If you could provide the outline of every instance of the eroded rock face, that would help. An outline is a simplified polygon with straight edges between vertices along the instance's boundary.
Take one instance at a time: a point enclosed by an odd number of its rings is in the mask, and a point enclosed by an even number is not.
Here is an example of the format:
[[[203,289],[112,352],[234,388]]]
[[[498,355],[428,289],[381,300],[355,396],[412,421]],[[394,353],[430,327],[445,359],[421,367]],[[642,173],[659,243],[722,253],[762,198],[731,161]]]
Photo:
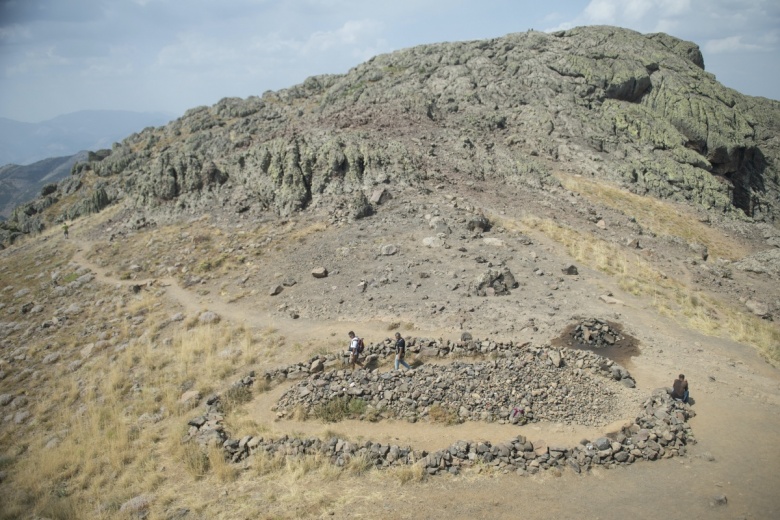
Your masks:
[[[283,216],[329,197],[347,197],[353,219],[370,214],[372,197],[383,184],[420,185],[433,172],[457,172],[481,180],[489,177],[539,190],[558,184],[549,173],[548,161],[573,162],[586,173],[618,181],[635,192],[690,202],[721,212],[741,212],[759,219],[775,220],[780,214],[777,163],[780,152],[776,139],[780,118],[780,102],[744,96],[719,84],[705,69],[699,47],[664,34],[644,34],[606,26],[578,28],[549,34],[531,31],[483,41],[426,45],[375,57],[344,75],[316,76],[290,88],[245,99],[225,98],[214,106],[195,108],[165,127],[147,129],[115,145],[110,155],[76,165],[73,177],[45,196],[55,201],[66,188],[83,194],[63,214],[73,216],[99,210],[107,204],[125,199],[144,209],[173,213],[218,207],[239,212],[273,211]],[[41,198],[16,212],[9,225],[26,232],[41,228],[47,198]],[[89,171],[100,176],[100,183],[73,184]]]

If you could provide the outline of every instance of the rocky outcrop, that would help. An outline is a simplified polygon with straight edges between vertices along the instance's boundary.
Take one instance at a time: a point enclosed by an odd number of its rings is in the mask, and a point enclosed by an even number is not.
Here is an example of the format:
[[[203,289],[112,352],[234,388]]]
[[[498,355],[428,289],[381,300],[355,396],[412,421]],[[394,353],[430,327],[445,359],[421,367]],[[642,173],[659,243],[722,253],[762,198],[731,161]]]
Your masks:
[[[368,197],[384,184],[417,185],[451,171],[478,180],[491,178],[540,190],[556,184],[548,166],[553,162],[575,164],[578,171],[617,182],[637,193],[691,202],[712,210],[773,221],[780,215],[778,176],[780,102],[744,96],[721,85],[706,71],[698,46],[663,34],[644,35],[615,27],[585,27],[548,34],[530,31],[489,40],[427,45],[378,56],[342,75],[318,76],[290,88],[246,99],[226,98],[211,107],[197,107],[165,127],[147,129],[116,144],[108,156],[76,166],[74,176],[99,178],[111,184],[103,188],[110,202],[125,199],[140,208],[174,214],[206,208],[237,212],[273,211],[285,215],[329,198],[348,197],[354,219],[369,214]],[[97,184],[84,182],[75,206],[92,199]],[[66,207],[65,216],[79,213]]]

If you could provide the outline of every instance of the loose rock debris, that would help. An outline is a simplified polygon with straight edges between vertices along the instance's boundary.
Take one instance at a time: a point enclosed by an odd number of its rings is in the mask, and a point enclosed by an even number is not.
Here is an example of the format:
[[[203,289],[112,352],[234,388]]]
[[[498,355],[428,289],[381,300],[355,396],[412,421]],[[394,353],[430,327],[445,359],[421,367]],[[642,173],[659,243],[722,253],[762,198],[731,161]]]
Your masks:
[[[379,469],[420,463],[428,476],[444,473],[457,474],[464,468],[480,463],[506,473],[535,474],[542,470],[567,468],[578,473],[600,466],[628,465],[640,460],[654,460],[686,455],[688,444],[696,442],[687,421],[696,414],[690,406],[670,398],[668,388],[659,388],[638,404],[639,413],[618,432],[591,440],[585,438],[576,446],[549,446],[542,441],[532,442],[521,434],[503,443],[460,441],[444,449],[434,452],[366,441],[359,444],[335,437],[327,440],[285,436],[274,440],[255,434],[233,440],[224,428],[224,412],[221,396],[215,395],[206,400],[206,413],[189,421],[190,428],[183,441],[197,441],[202,446],[222,446],[227,460],[239,462],[258,452],[266,455],[298,458],[324,454],[334,465],[343,466],[356,457],[362,457]],[[501,359],[472,363],[455,362],[452,367],[426,366],[409,373],[335,370],[325,371],[325,361],[318,357],[305,364],[300,364],[263,374],[265,382],[286,380],[291,374],[300,381],[279,400],[280,408],[318,394],[325,399],[336,397],[367,400],[374,406],[385,400],[385,408],[397,413],[421,415],[427,404],[456,403],[453,393],[463,399],[457,416],[469,420],[495,420],[513,422],[517,415],[517,407],[510,409],[496,392],[481,391],[499,403],[492,412],[477,391],[491,384],[516,388],[512,398],[523,406],[522,413],[526,420],[537,420],[548,414],[554,415],[566,409],[567,396],[578,393],[577,378],[611,381],[615,374],[631,377],[622,367],[589,352],[560,349],[519,347],[500,350],[505,356]],[[570,369],[571,375],[559,384],[549,382],[548,391],[541,391],[542,385],[533,386],[522,374],[525,367],[534,367],[534,375]],[[258,378],[254,372],[235,383],[228,392],[249,392]],[[435,373],[449,370],[454,377],[450,379]],[[573,422],[583,419],[576,414],[568,419]],[[450,392],[450,385],[467,391]],[[309,366],[305,379],[301,377],[305,365]],[[610,366],[609,375],[603,373],[603,366]],[[428,385],[424,397],[422,381]],[[375,351],[385,346],[370,345]],[[336,381],[340,384],[331,389],[331,383]],[[350,384],[339,388],[342,381]],[[508,374],[514,370],[515,380]],[[394,407],[393,401],[403,404]]]

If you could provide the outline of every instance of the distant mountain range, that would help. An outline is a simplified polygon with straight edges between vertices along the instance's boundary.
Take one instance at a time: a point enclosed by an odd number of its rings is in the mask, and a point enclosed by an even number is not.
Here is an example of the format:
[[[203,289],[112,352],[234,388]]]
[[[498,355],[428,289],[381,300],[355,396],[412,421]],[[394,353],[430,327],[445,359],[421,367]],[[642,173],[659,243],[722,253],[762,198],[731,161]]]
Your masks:
[[[45,185],[56,183],[67,176],[76,162],[88,160],[89,154],[86,150],[69,156],[49,158],[24,166],[11,164],[0,167],[0,220],[8,218],[16,206],[27,202],[38,196]]]
[[[68,156],[84,150],[94,150],[111,147],[114,142],[120,141],[134,132],[138,132],[147,127],[164,125],[176,117],[172,114],[105,110],[86,110],[64,115],[38,123],[26,123],[0,117],[0,165],[12,164],[28,165],[46,158]]]
[[[87,160],[87,152],[110,147],[115,143],[144,128],[164,125],[176,117],[170,114],[99,110],[87,110],[64,115],[39,123],[26,123],[0,117],[0,166],[0,184],[0,220],[9,217],[14,207],[35,198],[45,184],[56,183],[68,175],[74,163]]]

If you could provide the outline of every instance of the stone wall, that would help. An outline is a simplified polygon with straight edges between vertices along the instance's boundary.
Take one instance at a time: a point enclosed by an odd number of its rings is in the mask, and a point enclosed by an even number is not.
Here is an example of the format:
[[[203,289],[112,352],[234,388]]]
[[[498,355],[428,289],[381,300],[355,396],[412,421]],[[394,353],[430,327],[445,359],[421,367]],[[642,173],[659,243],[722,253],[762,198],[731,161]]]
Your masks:
[[[233,439],[224,428],[223,398],[215,395],[206,400],[206,413],[189,421],[190,428],[183,440],[224,447],[226,459],[237,463],[258,452],[289,457],[324,456],[340,467],[355,457],[364,457],[379,469],[420,463],[428,474],[459,473],[461,468],[481,464],[506,472],[533,474],[541,470],[568,468],[578,473],[596,466],[628,465],[640,460],[654,460],[685,455],[688,444],[695,441],[687,421],[696,414],[689,405],[673,400],[666,388],[660,388],[641,402],[637,415],[618,432],[594,439],[585,439],[575,446],[549,446],[543,441],[532,442],[521,434],[503,443],[459,441],[446,448],[434,452],[366,441],[359,444],[343,439],[298,438],[287,436],[274,439],[255,434]],[[521,406],[496,405],[494,410],[474,403],[473,392],[447,392],[441,406],[459,406],[467,408],[467,413],[458,408],[459,419],[511,422],[521,414],[528,420],[538,421],[562,409],[574,409],[593,397],[581,390],[600,378],[605,385],[630,379],[630,375],[621,367],[590,352],[565,349],[542,348],[485,342],[488,351],[501,354],[500,358],[476,363],[455,362],[450,365],[425,365],[408,372],[347,371],[342,369],[324,371],[324,365],[333,361],[328,356],[264,373],[261,377],[267,381],[300,380],[279,400],[279,410],[303,403],[322,403],[336,396],[365,399],[372,406],[383,400],[393,416],[415,420],[424,418],[408,401],[413,399],[399,394],[415,395],[416,385],[428,385],[432,395],[443,380],[457,387],[482,388],[491,381],[503,381],[493,393],[495,403],[504,403],[514,390],[514,400]],[[524,372],[535,377],[547,372],[560,374],[561,378],[555,386],[548,380],[533,389],[522,379]],[[250,373],[232,386],[228,393],[240,393],[252,388],[257,381],[256,373]],[[349,381],[343,394],[317,392],[318,381],[343,383]],[[365,391],[378,381],[393,382],[391,393],[398,392],[397,406],[387,391]],[[367,346],[368,356],[383,356],[388,344]],[[477,348],[478,341],[465,344],[450,344],[445,356],[452,356],[457,348]],[[553,389],[551,402],[534,393],[544,384]],[[415,346],[420,352],[425,348],[445,352],[434,342],[418,342]],[[562,418],[551,416],[551,421],[582,422],[582,416],[576,414]],[[574,407],[561,406],[568,394],[576,394]],[[508,377],[513,371],[522,381],[513,387]],[[430,380],[438,371],[440,380],[432,386]],[[416,407],[424,408],[421,395],[417,396]],[[554,392],[568,386],[568,392]],[[452,378],[441,378],[446,371]]]

